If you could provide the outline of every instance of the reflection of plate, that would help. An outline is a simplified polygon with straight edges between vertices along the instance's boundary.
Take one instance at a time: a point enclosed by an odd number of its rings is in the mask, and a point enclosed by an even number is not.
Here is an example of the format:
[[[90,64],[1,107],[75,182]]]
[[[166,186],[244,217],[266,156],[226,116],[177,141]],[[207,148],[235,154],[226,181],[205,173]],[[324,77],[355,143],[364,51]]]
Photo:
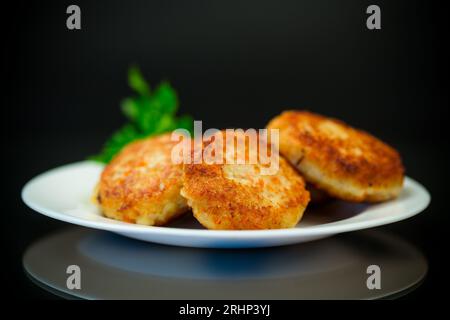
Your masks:
[[[305,242],[330,236],[339,233],[363,229],[391,223],[408,218],[424,210],[430,201],[430,197],[425,188],[410,178],[406,178],[404,189],[400,196],[395,200],[379,204],[367,205],[345,203],[337,201],[317,208],[309,207],[305,213],[305,217],[296,228],[288,229],[245,231],[217,231],[202,229],[196,221],[190,216],[174,223],[167,227],[152,227],[132,224],[113,220],[103,217],[98,210],[90,201],[91,195],[103,166],[92,162],[80,162],[55,169],[38,176],[27,183],[22,192],[22,197],[26,204],[35,210],[43,214],[56,219],[87,227],[115,232],[129,237],[151,242],[174,245],[193,247],[266,247]]]
[[[342,235],[321,241],[278,248],[230,250],[187,248],[145,243],[125,238],[109,233],[77,228],[73,228],[39,240],[27,249],[23,261],[27,273],[42,287],[78,297],[96,299],[300,299],[374,299],[398,294],[419,284],[427,272],[427,263],[422,254],[406,241],[378,230],[360,231],[350,235]],[[81,272],[81,290],[69,290],[66,286],[67,275],[65,271],[68,265],[79,265]],[[381,290],[371,290],[367,289],[367,266],[377,264],[381,271]]]

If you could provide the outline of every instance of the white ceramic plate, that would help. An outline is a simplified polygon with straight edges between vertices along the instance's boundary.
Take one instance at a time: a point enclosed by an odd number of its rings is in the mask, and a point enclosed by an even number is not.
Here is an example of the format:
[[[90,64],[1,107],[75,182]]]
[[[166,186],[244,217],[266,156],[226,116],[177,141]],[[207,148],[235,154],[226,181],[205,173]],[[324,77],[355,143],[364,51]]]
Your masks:
[[[146,241],[164,244],[193,247],[228,248],[251,247],[264,247],[284,245],[305,242],[326,237],[345,232],[364,229],[387,224],[403,220],[421,212],[426,208],[430,201],[430,196],[424,187],[410,178],[406,178],[403,191],[397,199],[385,203],[365,205],[335,201],[317,207],[309,206],[304,217],[296,228],[289,229],[234,231],[224,231],[206,230],[189,214],[166,227],[157,227],[138,225],[117,221],[103,217],[91,200],[92,192],[102,170],[102,166],[94,162],[86,161],[67,165],[51,170],[36,177],[27,183],[22,191],[22,198],[29,207],[42,214],[60,220],[82,226],[114,232],[129,237]]]

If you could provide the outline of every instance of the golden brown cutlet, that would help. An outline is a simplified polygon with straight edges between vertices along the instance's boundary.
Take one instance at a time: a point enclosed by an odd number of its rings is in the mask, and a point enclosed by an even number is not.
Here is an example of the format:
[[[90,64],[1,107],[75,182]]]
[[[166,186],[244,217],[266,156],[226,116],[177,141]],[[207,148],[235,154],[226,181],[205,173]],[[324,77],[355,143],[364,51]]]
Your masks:
[[[101,176],[96,195],[97,202],[105,216],[123,221],[147,225],[162,225],[188,210],[186,201],[180,194],[183,172],[181,164],[173,164],[171,160],[171,151],[176,142],[171,141],[171,134],[165,134],[133,142],[125,147],[105,168]]]
[[[236,163],[210,164],[205,163],[184,165],[184,184],[181,192],[192,208],[194,215],[201,224],[209,229],[273,229],[294,227],[300,220],[309,201],[309,194],[305,187],[305,181],[285,159],[279,157],[279,167],[276,173],[272,175],[262,175],[263,164],[257,163],[234,164]],[[250,145],[245,143],[247,161],[250,153],[254,151]],[[237,132],[234,138],[238,139],[243,138]],[[225,149],[224,157],[230,151]]]
[[[395,197],[401,192],[404,175],[404,170],[401,159],[397,151],[372,135],[361,130],[355,129],[339,120],[329,118],[306,111],[286,111],[271,120],[267,128],[280,130],[280,151],[299,171],[304,177],[307,182],[337,198],[358,202],[364,201],[375,202],[387,200]]]

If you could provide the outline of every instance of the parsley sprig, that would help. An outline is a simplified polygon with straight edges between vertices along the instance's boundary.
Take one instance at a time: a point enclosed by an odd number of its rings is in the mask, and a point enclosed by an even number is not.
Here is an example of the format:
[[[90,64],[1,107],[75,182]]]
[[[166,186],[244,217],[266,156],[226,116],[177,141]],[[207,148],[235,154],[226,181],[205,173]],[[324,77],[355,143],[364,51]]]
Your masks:
[[[143,76],[138,67],[132,66],[128,72],[128,85],[135,91],[136,95],[123,100],[121,104],[121,108],[128,121],[124,126],[117,131],[107,140],[99,154],[90,158],[104,163],[107,163],[127,144],[138,139],[167,132],[172,131],[178,128],[183,128],[192,132],[193,120],[190,115],[176,116],[179,105],[178,97],[175,91],[168,82],[162,82],[152,91]]]

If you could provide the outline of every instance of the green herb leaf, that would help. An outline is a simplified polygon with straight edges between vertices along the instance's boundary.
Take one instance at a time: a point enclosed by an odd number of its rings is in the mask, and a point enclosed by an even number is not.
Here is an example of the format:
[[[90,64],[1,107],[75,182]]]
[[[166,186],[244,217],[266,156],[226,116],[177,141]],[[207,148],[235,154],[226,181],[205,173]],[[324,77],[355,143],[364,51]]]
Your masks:
[[[163,81],[157,88],[153,96],[155,101],[159,104],[158,108],[161,112],[170,114],[171,115],[175,114],[178,108],[178,99],[175,90],[171,87],[169,83]]]
[[[177,120],[176,128],[180,128],[188,130],[192,135],[193,129],[193,122],[194,122],[193,118],[189,115],[184,115],[180,117]]]
[[[179,117],[175,116],[179,106],[178,98],[176,92],[168,82],[163,82],[157,86],[153,93],[138,68],[134,66],[129,69],[128,76],[128,82],[130,87],[137,93],[137,97],[129,97],[123,100],[120,108],[129,121],[120,129],[114,133],[104,145],[100,153],[89,158],[98,161],[107,163],[125,146],[130,142],[150,136],[167,132],[180,128],[187,129],[192,133],[193,125],[193,118],[187,114]]]
[[[149,95],[150,93],[150,89],[142,74],[138,67],[134,66],[133,66],[129,68],[128,75],[128,82],[130,87],[135,90],[138,94],[143,95]]]
[[[123,100],[121,104],[122,111],[126,117],[132,121],[136,121],[139,115],[139,107],[135,100],[131,98],[128,98]]]

